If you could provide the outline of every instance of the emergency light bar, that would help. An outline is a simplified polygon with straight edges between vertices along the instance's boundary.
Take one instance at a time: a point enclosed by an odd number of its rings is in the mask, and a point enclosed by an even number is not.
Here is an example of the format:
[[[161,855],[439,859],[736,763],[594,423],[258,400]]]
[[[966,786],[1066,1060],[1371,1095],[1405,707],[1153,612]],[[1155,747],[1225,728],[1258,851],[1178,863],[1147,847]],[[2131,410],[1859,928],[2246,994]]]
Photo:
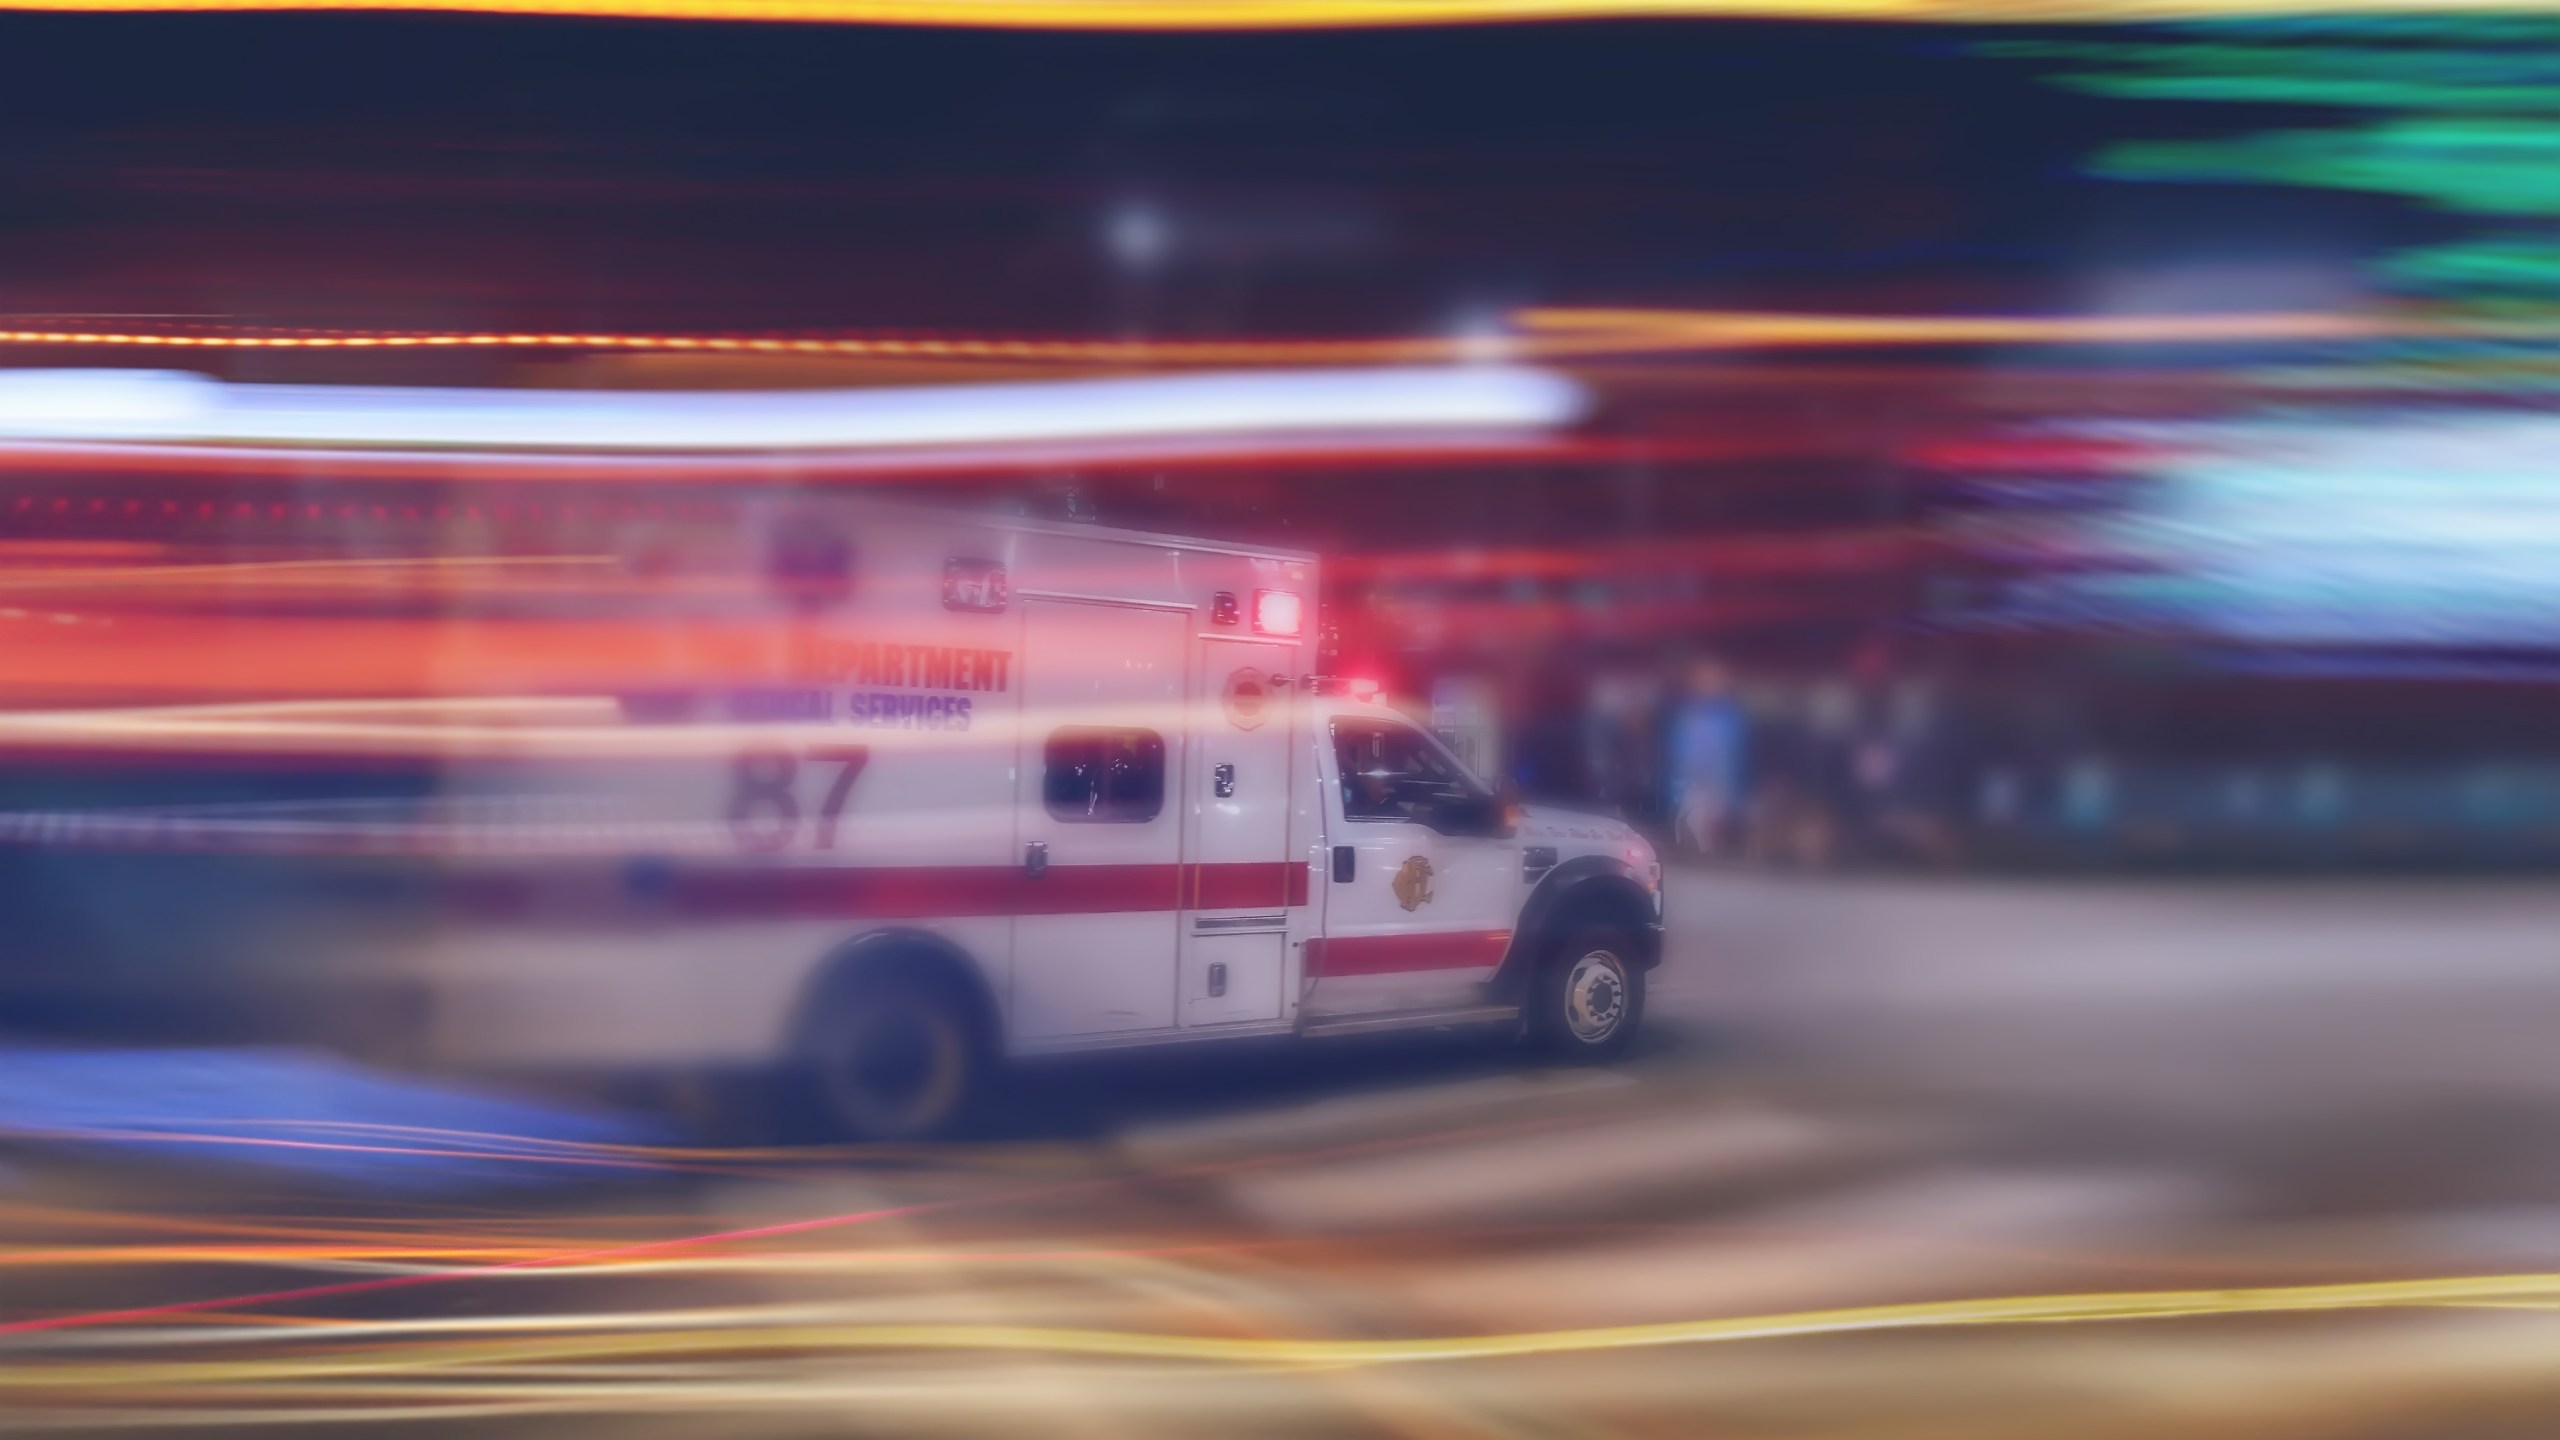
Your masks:
[[[1308,693],[1319,695],[1341,695],[1364,701],[1375,701],[1384,690],[1381,682],[1373,678],[1333,676],[1309,676],[1302,682]]]
[[[607,451],[756,451],[948,446],[1227,434],[1277,437],[1297,434],[1544,429],[1571,423],[1587,408],[1584,390],[1569,378],[1533,368],[1488,365],[1234,372],[1150,377],[789,392],[560,391],[228,383],[184,371],[42,370],[0,372],[0,439]]]

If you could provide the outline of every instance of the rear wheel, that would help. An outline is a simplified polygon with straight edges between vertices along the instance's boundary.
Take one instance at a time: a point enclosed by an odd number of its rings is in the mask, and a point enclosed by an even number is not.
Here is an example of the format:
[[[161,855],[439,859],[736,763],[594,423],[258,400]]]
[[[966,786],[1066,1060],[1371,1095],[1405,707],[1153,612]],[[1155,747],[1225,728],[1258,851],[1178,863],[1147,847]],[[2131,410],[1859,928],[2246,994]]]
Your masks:
[[[852,1139],[885,1141],[923,1140],[948,1135],[963,1125],[986,1085],[990,1051],[982,1018],[959,985],[939,975],[874,971],[838,988],[815,1016],[804,1043],[804,1061],[814,1098],[831,1129]]]
[[[1632,957],[1639,953],[1631,936],[1606,927],[1577,931],[1553,951],[1540,971],[1530,993],[1527,1021],[1531,1039],[1562,1059],[1596,1061],[1615,1057],[1628,1049],[1640,1024],[1645,1000],[1645,974]]]

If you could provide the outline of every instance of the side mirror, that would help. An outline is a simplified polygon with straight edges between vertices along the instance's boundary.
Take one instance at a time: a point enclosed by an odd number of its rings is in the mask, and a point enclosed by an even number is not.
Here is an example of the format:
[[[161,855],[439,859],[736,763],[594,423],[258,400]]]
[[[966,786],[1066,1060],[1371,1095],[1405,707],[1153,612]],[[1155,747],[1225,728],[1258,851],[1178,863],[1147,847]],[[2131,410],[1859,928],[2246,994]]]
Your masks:
[[[1417,818],[1443,835],[1507,839],[1516,833],[1518,813],[1517,798],[1506,785],[1493,796],[1483,796],[1472,793],[1447,797]]]

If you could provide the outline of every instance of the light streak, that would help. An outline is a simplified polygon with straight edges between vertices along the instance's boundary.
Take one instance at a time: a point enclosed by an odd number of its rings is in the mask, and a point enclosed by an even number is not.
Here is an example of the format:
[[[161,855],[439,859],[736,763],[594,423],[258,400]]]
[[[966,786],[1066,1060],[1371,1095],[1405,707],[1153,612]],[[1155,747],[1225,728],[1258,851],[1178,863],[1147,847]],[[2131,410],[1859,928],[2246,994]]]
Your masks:
[[[1420,579],[1625,577],[1664,570],[1682,571],[1702,567],[1717,575],[1814,573],[1844,570],[1869,570],[1911,562],[1928,554],[1942,539],[1934,533],[1914,528],[1880,528],[1806,536],[1792,533],[1738,534],[1707,539],[1485,550],[1448,549],[1344,554],[1326,560],[1328,575],[1333,582],[1391,582]]]
[[[0,714],[0,742],[37,746],[72,744],[145,747],[179,742],[191,748],[218,748],[226,742],[254,742],[260,749],[288,749],[303,753],[406,757],[482,754],[562,757],[611,753],[639,760],[718,753],[762,732],[742,723],[663,732],[625,725],[611,698],[477,697],[455,695],[413,700],[292,702]]]
[[[224,1134],[216,1131],[138,1126],[50,1126],[0,1122],[0,1135],[47,1140],[83,1140],[176,1147],[231,1147],[395,1156],[719,1175],[739,1174],[744,1167],[637,1156],[547,1153],[543,1149],[490,1146],[367,1143],[355,1141]]]
[[[1340,1243],[1334,1237],[1285,1237],[1110,1248],[805,1250],[594,1263],[559,1272],[570,1279],[701,1274],[802,1276],[824,1272],[871,1272],[919,1267],[1063,1266],[1131,1260],[1229,1256],[1264,1251],[1333,1247]],[[0,1268],[97,1269],[152,1265],[294,1266],[410,1274],[450,1268],[460,1262],[485,1264],[547,1254],[546,1248],[526,1240],[510,1245],[440,1243],[95,1246],[85,1248],[0,1252]],[[267,1339],[265,1318],[237,1329],[183,1331],[158,1338],[224,1342]],[[469,1328],[477,1319],[364,1322],[363,1333],[404,1333],[415,1329]],[[353,1333],[352,1322],[323,1321],[334,1339]]]
[[[565,1269],[583,1264],[827,1231],[880,1222],[1033,1201],[1047,1201],[1106,1192],[1146,1182],[1247,1172],[1298,1163],[1493,1137],[1512,1138],[1563,1127],[1568,1117],[1529,1122],[1471,1127],[1419,1136],[1367,1141],[1174,1168],[1076,1179],[987,1194],[964,1195],[740,1228],[544,1254],[493,1265],[448,1269],[116,1309],[80,1312],[0,1322],[0,1337],[86,1329],[215,1312],[247,1310],[441,1283],[508,1276],[531,1270]]]
[[[2560,1273],[2526,1273],[2292,1286],[2031,1295],[1904,1303],[1618,1326],[1396,1339],[1274,1338],[1035,1326],[940,1324],[845,1325],[768,1323],[753,1309],[718,1314],[718,1323],[703,1324],[703,1311],[675,1315],[506,1316],[478,1323],[511,1332],[551,1328],[578,1332],[521,1334],[503,1340],[429,1341],[375,1349],[234,1360],[18,1364],[0,1371],[0,1391],[309,1382],[578,1360],[662,1358],[742,1352],[961,1351],[1169,1361],[1236,1367],[1302,1369],[1448,1363],[1880,1332],[2438,1308],[2546,1309],[2560,1304]],[[653,1319],[681,1322],[651,1330]]]
[[[298,1287],[257,1293],[46,1317],[0,1323],[0,1336],[78,1329],[218,1311],[247,1309],[381,1292],[457,1280],[497,1277],[527,1270],[574,1266],[584,1261],[611,1259],[706,1244],[731,1243],[922,1215],[968,1203],[961,1199],[877,1208],[701,1235],[682,1236],[572,1252],[553,1252],[468,1269],[444,1269]],[[1047,1188],[1036,1194],[1063,1193],[1104,1183],[1087,1181]]]
[[[739,747],[783,733],[770,721],[702,721],[667,727],[627,721],[611,696],[571,697],[446,696],[415,699],[321,700],[0,713],[0,752],[109,758],[121,754],[146,759],[233,756],[370,759],[419,763],[471,761],[629,764],[729,756]],[[994,732],[880,730],[875,741],[938,736],[947,744],[969,744]],[[1162,709],[1160,724],[1178,724],[1188,711],[1178,701]],[[1050,712],[1064,724],[1078,712],[1068,708]],[[1009,738],[984,741],[1010,747]],[[1034,715],[1023,723],[1049,723]],[[206,818],[238,811],[212,811]]]
[[[2239,312],[2031,315],[1805,313],[1588,308],[1538,308],[1514,312],[1510,321],[1525,332],[1519,351],[1529,355],[1654,351],[2003,345],[2233,345],[2352,341],[2446,334],[2477,334],[2502,327],[2496,322],[2462,320],[2412,312]],[[2504,329],[2548,337],[2560,329],[2544,322],[2505,322]]]
[[[49,329],[0,329],[0,345],[100,349],[379,351],[413,350],[619,352],[946,361],[1062,362],[1110,366],[1304,364],[1388,364],[1463,359],[1460,343],[1437,337],[1360,337],[1231,340],[1093,340],[1051,337],[954,336],[910,337],[870,335],[807,336],[549,331],[449,332],[217,329],[193,331]]]
[[[349,330],[265,331],[249,328],[194,331],[0,329],[0,346],[83,349],[376,351],[419,350],[657,353],[1046,364],[1136,369],[1210,367],[1465,364],[1491,355],[1516,360],[1672,350],[1707,351],[1769,347],[2009,344],[2220,344],[2484,334],[2552,335],[2551,324],[2436,315],[2421,311],[2334,312],[2298,311],[2070,315],[1892,314],[1551,306],[1514,311],[1501,334],[1102,340],[1069,337],[691,334],[636,332],[399,332]]]
[[[1512,366],[1280,371],[802,392],[522,391],[373,386],[228,384],[182,371],[34,370],[0,373],[0,436],[39,440],[169,441],[405,448],[439,447],[595,451],[767,451],[959,446],[1227,435],[1547,429],[1576,420],[1587,404],[1579,386],[1560,376]]]
[[[656,485],[848,482],[1015,476],[1027,470],[1086,471],[1212,466],[1255,470],[1511,463],[1677,457],[1680,445],[1651,440],[1514,431],[1367,432],[1129,437],[1072,442],[713,454],[601,454],[522,451],[410,450],[0,439],[0,469],[180,476],[195,479],[229,476],[272,481],[281,470],[324,472],[332,481],[452,479],[545,484],[588,481]],[[66,496],[44,497],[55,514],[106,515],[100,497],[85,495],[77,506]],[[267,505],[263,515],[240,510],[236,501],[228,518],[283,520],[318,518]],[[372,517],[412,523],[445,518],[413,504]],[[147,520],[166,500],[120,513]]]
[[[0,594],[16,600],[33,593],[69,603],[111,602],[119,606],[214,607],[251,601],[300,605],[516,599],[752,598],[759,584],[742,576],[638,576],[619,555],[461,555],[342,558],[0,568]]]
[[[2449,9],[2525,12],[2548,8],[2548,0],[2465,6],[2458,0],[0,0],[0,8],[76,12],[189,11],[425,11],[706,21],[828,23],[960,28],[1154,31],[1225,31],[1433,26],[1617,19],[1774,19],[1957,24],[2116,23],[2312,14],[2437,14]]]

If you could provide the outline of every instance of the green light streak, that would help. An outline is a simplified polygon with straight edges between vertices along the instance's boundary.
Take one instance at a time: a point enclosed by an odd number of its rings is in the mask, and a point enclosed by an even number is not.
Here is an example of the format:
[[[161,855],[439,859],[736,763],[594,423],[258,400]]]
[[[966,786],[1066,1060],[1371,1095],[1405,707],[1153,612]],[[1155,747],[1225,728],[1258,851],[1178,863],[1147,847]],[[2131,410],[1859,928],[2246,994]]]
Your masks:
[[[2560,17],[2527,14],[2405,15],[2317,16],[2188,24],[2149,31],[2140,40],[1997,43],[1984,52],[2051,66],[2052,82],[2087,94],[2136,101],[2302,106],[2312,124],[2202,140],[2132,140],[2107,147],[2087,167],[2095,175],[2132,182],[2305,187],[2395,196],[2427,209],[2481,222],[2475,235],[2380,257],[2371,268],[2378,286],[2480,313],[2549,315],[2560,299]],[[2461,367],[2519,365],[2526,357],[2510,345],[2467,349]],[[2449,355],[2399,358],[2421,365],[2458,363]]]
[[[2120,145],[2103,154],[2093,167],[2096,173],[2123,180],[2284,184],[2398,194],[2450,212],[2502,216],[2560,216],[2560,120],[2434,116],[2386,121],[2346,129],[2269,132],[2235,139],[2195,142],[2137,142]]]

